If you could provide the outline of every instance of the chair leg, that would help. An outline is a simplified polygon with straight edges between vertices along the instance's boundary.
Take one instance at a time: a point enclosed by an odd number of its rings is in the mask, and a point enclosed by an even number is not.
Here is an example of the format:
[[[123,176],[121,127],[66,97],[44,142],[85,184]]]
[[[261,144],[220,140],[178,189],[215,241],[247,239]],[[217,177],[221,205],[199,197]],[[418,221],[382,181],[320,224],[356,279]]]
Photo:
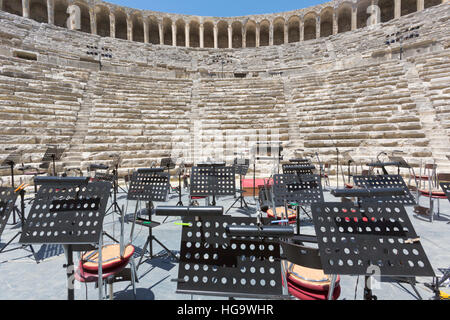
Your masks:
[[[132,279],[131,279],[133,290],[134,299],[136,300],[136,287],[135,285],[137,277],[137,272],[135,264],[134,259],[130,259],[131,267],[131,273]]]

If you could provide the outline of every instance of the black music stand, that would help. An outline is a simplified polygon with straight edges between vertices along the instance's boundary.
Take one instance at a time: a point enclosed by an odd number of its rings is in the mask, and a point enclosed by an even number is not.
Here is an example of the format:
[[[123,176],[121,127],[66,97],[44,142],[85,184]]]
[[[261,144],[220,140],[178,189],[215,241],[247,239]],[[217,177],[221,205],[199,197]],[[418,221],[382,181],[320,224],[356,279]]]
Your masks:
[[[323,194],[320,175],[275,174],[273,178],[273,184],[272,188],[273,194],[272,198],[274,207],[282,206],[287,208],[287,204],[296,203],[297,211],[296,218],[297,230],[297,234],[300,234],[300,213],[299,208],[304,205],[310,205],[314,203],[320,203],[324,202]],[[308,215],[302,207],[304,213]],[[276,212],[274,208],[274,214]]]
[[[49,145],[42,159],[42,163],[47,163],[52,162],[53,166],[53,176],[57,176],[56,171],[56,161],[62,160],[61,159],[61,158],[65,150],[64,148],[60,148],[59,149],[57,145]]]
[[[21,244],[63,244],[65,249],[67,258],[66,266],[68,283],[68,300],[74,300],[74,274],[73,251],[86,251],[94,249],[97,244],[102,252],[103,221],[111,187],[109,182],[96,182],[88,183],[88,177],[36,177],[35,183],[41,184],[26,221],[20,240]],[[99,262],[99,294],[102,298],[102,265],[100,257]]]
[[[148,214],[148,219],[136,216],[137,212],[137,202],[136,205],[136,209],[133,220],[133,230],[135,223],[149,228],[149,234],[142,250],[139,262],[137,265],[136,269],[137,271],[142,262],[144,256],[147,250],[147,246],[149,247],[150,259],[158,256],[153,256],[153,241],[155,241],[162,247],[173,257],[178,260],[175,254],[153,235],[153,229],[161,224],[151,219],[153,212],[153,202],[156,201],[166,202],[167,200],[169,185],[169,174],[164,172],[164,168],[144,168],[134,171],[131,180],[127,200],[146,201],[147,203],[147,209],[142,210]]]
[[[184,218],[183,222],[190,225],[184,225],[182,229],[182,237],[180,247],[180,260],[177,283],[177,293],[220,296],[232,298],[236,297],[253,298],[285,298],[281,281],[281,266],[280,247],[278,239],[257,237],[253,238],[228,236],[226,228],[233,225],[254,225],[258,223],[257,218],[224,216],[218,217],[210,217]],[[266,218],[262,222],[268,222],[271,220]]]
[[[404,191],[402,195],[390,195],[389,193],[384,195],[380,195],[372,198],[364,198],[363,201],[373,201],[393,203],[397,203],[402,204],[406,206],[411,205],[415,205],[416,201],[414,197],[410,192],[406,184],[403,179],[400,175],[378,175],[376,176],[354,176],[353,178],[355,186],[366,189],[396,189],[400,188]]]
[[[369,300],[375,299],[369,284],[369,277],[379,271],[378,276],[404,277],[427,276],[434,277],[435,274],[403,205],[392,203],[365,203],[360,207],[350,203],[316,203],[312,205],[312,211],[317,239],[324,273],[331,275],[364,275],[366,279],[365,284],[364,299]]]
[[[191,178],[190,197],[207,197],[212,196],[212,206],[216,206],[216,196],[220,196],[235,195],[236,191],[235,184],[235,166],[223,166],[223,164],[218,165],[210,164],[201,165],[193,167],[191,171]]]
[[[235,157],[233,166],[235,167],[235,174],[238,174],[240,178],[240,188],[238,191],[239,195],[233,203],[226,212],[227,214],[230,209],[234,207],[235,204],[239,201],[240,201],[240,208],[244,207],[248,209],[249,208],[247,203],[245,200],[244,195],[243,197],[244,191],[242,185],[242,181],[246,174],[247,174],[249,167],[250,160],[248,159],[240,159],[236,158]]]
[[[282,166],[283,174],[290,174],[305,175],[309,175],[313,174],[313,170],[315,170],[315,166],[309,163],[303,162],[299,162],[301,163],[293,164],[283,164]]]
[[[11,186],[14,190],[15,189],[14,172],[14,166],[22,161],[22,151],[18,150],[14,147],[9,150],[15,150],[7,156],[0,165],[3,166],[9,166],[10,168]],[[15,205],[12,210],[13,214],[13,224],[16,224],[16,211],[20,212],[20,216],[24,216],[24,213],[20,211]]]

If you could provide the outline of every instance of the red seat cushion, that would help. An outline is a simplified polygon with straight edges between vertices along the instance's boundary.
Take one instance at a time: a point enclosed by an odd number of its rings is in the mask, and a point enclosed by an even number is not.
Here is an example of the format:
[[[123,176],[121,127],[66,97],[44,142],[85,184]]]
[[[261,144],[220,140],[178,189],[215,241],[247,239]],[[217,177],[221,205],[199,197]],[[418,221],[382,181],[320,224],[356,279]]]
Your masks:
[[[431,197],[434,198],[445,199],[447,198],[444,192],[442,191],[433,191],[432,189],[431,193]],[[429,197],[430,193],[429,190],[422,189],[424,190],[419,189],[419,192],[423,195]]]
[[[271,186],[273,181],[270,179],[255,179],[255,187],[259,188],[264,186],[264,181],[267,185]],[[245,188],[253,188],[253,179],[242,179],[242,187]]]
[[[304,288],[299,287],[289,281],[288,282],[288,290],[291,295],[301,300],[327,300],[328,298],[328,291],[314,291],[308,290]],[[338,299],[340,295],[341,289],[340,285],[336,285],[334,289],[333,296],[333,300],[337,300]]]
[[[128,263],[128,261],[132,256],[134,254],[135,250],[134,246],[130,245],[127,246],[124,251],[124,255],[121,259],[120,254],[120,245],[116,244],[104,246],[102,251],[103,269],[106,273],[107,270],[116,268],[117,266],[121,266],[124,262]],[[98,252],[93,255],[89,258],[89,261],[84,261],[85,257],[87,257],[94,251],[90,251],[83,255],[81,260],[83,264],[83,269],[88,272],[98,273]]]

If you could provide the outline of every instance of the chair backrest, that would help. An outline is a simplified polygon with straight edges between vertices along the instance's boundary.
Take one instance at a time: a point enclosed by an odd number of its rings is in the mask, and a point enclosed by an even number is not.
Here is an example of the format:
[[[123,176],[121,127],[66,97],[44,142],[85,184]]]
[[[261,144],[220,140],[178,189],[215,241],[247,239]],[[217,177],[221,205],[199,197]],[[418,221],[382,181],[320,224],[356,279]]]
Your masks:
[[[450,182],[450,173],[438,173],[437,176],[438,181],[441,182]]]

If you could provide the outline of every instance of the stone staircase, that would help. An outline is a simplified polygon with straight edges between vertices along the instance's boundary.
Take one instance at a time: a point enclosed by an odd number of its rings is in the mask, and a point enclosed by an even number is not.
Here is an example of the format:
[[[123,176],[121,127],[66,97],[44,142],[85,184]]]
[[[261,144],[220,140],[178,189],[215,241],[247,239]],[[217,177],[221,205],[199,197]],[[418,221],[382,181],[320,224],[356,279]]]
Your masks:
[[[429,84],[423,81],[420,77],[415,64],[406,60],[403,64],[405,71],[405,78],[408,82],[408,88],[412,98],[416,104],[417,109],[420,117],[422,128],[429,142],[428,146],[431,150],[432,158],[427,161],[431,163],[435,161],[438,166],[438,170],[444,172],[449,172],[450,168],[450,160],[445,156],[450,154],[450,140],[438,114],[428,93],[430,91]]]

